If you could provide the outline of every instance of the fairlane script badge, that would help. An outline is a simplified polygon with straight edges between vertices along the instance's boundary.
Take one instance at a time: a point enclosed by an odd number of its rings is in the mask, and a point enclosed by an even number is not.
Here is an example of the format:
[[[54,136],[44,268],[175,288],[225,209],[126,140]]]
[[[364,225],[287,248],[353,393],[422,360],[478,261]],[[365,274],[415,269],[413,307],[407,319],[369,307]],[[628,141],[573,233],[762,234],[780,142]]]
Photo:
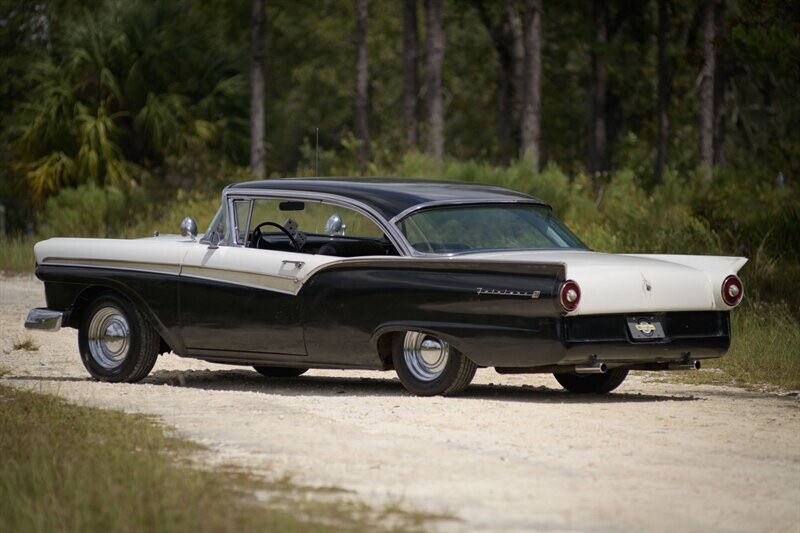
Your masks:
[[[526,298],[537,299],[540,297],[541,291],[523,291],[503,289],[490,289],[479,287],[476,292],[479,295],[510,296],[515,297],[522,297]]]

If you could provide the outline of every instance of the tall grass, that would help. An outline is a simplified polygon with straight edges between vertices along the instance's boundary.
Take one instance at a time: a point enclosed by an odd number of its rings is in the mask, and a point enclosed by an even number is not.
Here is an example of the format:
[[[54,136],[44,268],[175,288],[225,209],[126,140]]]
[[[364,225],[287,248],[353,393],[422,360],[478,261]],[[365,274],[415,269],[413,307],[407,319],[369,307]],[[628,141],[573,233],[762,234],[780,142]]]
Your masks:
[[[395,506],[373,510],[360,503],[334,498],[337,492],[330,489],[315,494],[293,484],[285,478],[268,485],[238,472],[220,468],[200,469],[190,466],[185,458],[196,449],[195,445],[165,435],[163,429],[144,416],[71,405],[53,397],[0,387],[0,532],[126,532],[163,531],[196,532],[283,531],[382,531],[384,520],[406,530],[420,527],[429,517]],[[253,496],[256,490],[270,492],[270,504],[258,503]]]
[[[13,237],[4,239],[0,239],[0,273],[29,273],[33,272],[35,261],[33,250],[33,246],[37,239],[31,235],[24,237]]]
[[[788,389],[800,390],[800,325],[785,306],[755,303],[733,313],[733,332],[732,345],[727,355],[716,363],[719,367],[739,382],[749,384],[769,383]]]

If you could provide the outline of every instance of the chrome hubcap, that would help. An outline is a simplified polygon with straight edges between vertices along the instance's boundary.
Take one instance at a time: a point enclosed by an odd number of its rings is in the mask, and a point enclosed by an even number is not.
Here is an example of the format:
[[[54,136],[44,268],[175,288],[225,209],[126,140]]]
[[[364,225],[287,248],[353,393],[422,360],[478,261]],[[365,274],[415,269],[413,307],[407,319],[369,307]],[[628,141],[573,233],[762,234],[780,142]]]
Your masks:
[[[433,381],[443,373],[449,358],[449,344],[433,336],[419,332],[407,332],[404,339],[403,353],[406,366],[414,377],[422,381]]]
[[[91,319],[88,329],[88,345],[90,353],[95,362],[106,369],[115,369],[123,363],[129,353],[130,343],[130,329],[126,318],[122,312],[115,307],[109,306],[98,310]]]

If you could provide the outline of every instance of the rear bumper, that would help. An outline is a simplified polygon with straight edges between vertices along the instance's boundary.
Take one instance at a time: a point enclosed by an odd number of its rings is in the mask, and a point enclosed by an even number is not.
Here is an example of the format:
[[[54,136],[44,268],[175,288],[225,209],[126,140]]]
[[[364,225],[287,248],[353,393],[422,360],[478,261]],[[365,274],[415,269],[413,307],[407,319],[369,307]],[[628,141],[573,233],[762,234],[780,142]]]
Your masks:
[[[666,366],[681,362],[721,357],[729,350],[731,336],[729,312],[706,311],[702,312],[658,312],[645,314],[660,326],[659,333],[651,338],[636,337],[631,331],[628,314],[584,315],[558,319],[549,327],[544,323],[537,331],[527,331],[515,339],[509,339],[507,334],[494,337],[495,345],[501,347],[508,345],[508,350],[483,350],[465,351],[466,355],[482,366],[492,366],[510,372],[536,372],[545,367],[576,366],[603,363],[611,368],[619,366]],[[508,341],[503,345],[498,340]]]
[[[53,310],[45,308],[36,308],[31,309],[25,321],[24,326],[27,329],[49,331],[58,331],[61,327],[64,321],[65,315],[63,312]]]
[[[648,314],[663,327],[663,337],[651,340],[633,337],[627,323],[628,315],[598,315],[567,318],[564,323],[564,335],[565,357],[558,364],[582,363],[588,360],[623,363],[653,362],[658,363],[689,359],[699,359],[721,357],[730,347],[730,321],[728,312],[672,312]]]

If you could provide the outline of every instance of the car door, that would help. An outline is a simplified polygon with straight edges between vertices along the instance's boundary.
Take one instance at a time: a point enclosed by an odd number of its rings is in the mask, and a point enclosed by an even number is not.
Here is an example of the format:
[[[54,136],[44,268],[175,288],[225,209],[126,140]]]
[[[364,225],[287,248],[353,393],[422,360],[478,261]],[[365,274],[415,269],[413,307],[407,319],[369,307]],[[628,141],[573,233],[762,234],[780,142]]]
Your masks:
[[[226,211],[222,209],[212,225],[219,224],[218,234],[223,236],[223,242],[218,246],[205,242],[194,244],[183,260],[179,278],[179,303],[181,327],[184,344],[190,354],[243,360],[265,354],[302,356],[306,354],[301,319],[301,306],[296,295],[298,287],[298,278],[306,268],[306,255],[292,252],[247,248],[242,245],[238,227],[248,228],[249,214],[249,201],[238,201],[233,204],[233,229],[226,231]]]
[[[231,357],[237,355],[262,354],[306,355],[300,316],[301,308],[296,293],[296,280],[304,265],[302,254],[224,246],[215,249],[199,243],[185,257],[180,273],[179,300],[183,339],[188,351],[196,353],[225,352]]]

